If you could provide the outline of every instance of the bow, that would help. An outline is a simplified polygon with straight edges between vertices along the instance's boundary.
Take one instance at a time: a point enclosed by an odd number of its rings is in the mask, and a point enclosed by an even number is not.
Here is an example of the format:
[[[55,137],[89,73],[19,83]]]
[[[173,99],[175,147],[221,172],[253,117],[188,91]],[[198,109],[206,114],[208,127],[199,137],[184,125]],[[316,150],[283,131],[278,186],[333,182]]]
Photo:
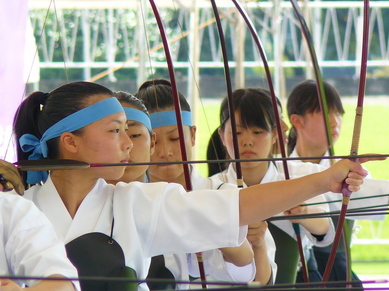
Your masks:
[[[320,72],[318,63],[312,41],[310,33],[296,0],[290,0],[300,24],[301,29],[306,40],[314,69],[316,80],[316,84],[319,100],[320,107],[325,123],[330,156],[334,155],[328,115],[328,107],[326,101],[322,77]],[[352,146],[351,155],[357,154],[357,147],[358,149],[362,112],[362,106],[365,88],[368,41],[368,18],[369,20],[368,12],[369,0],[364,0],[365,9],[364,7],[364,21],[363,46],[362,56],[361,75],[358,98],[358,105],[354,129],[353,142],[354,146]],[[339,218],[332,249],[330,255],[323,278],[323,282],[327,281],[331,271],[334,260],[335,260],[336,252],[344,225],[345,216],[351,192],[347,190],[347,186],[344,185],[342,208]],[[348,263],[348,275],[351,271],[350,266]],[[345,256],[349,257],[348,251]],[[354,152],[356,147],[356,152]]]
[[[246,12],[242,7],[238,0],[232,0],[241,15],[244,19],[249,29],[252,36],[257,47],[264,65],[265,70],[270,93],[277,127],[277,133],[282,157],[286,158],[286,154],[285,149],[280,119],[280,115],[278,110],[277,101],[275,93],[270,70],[268,64],[266,55],[259,37],[254,26],[251,21]],[[297,242],[300,256],[302,264],[302,268],[305,281],[308,282],[308,278],[307,267],[304,254],[301,237],[300,228],[299,223],[292,223],[293,228],[296,234]],[[286,159],[282,161],[285,177],[286,180],[290,179],[290,177]]]
[[[328,116],[328,107],[326,101],[324,89],[323,82],[317,59],[311,36],[308,28],[303,16],[302,12],[297,4],[296,0],[290,0],[292,4],[294,10],[299,21],[301,30],[306,40],[309,50],[315,74],[318,97],[320,109],[322,113],[325,124],[327,143],[329,147],[329,155],[332,156],[334,155],[332,140],[329,121]],[[339,233],[339,237],[342,229],[343,223],[341,225],[339,221],[336,233]],[[337,246],[331,250],[331,255],[335,257],[336,253]]]
[[[228,61],[228,56],[226,47],[225,42],[223,30],[220,19],[220,16],[216,5],[215,0],[211,0],[212,7],[215,17],[219,36],[220,40],[220,44],[222,51],[224,68],[226,84],[227,88],[227,95],[229,107],[229,118],[230,116],[232,134],[234,153],[234,158],[239,160],[240,156],[239,149],[237,134],[235,113],[234,102],[232,96],[232,88],[230,72]],[[237,184],[238,188],[243,188],[243,183],[241,165],[239,161],[235,163],[237,178]]]
[[[306,40],[306,43],[308,47],[315,75],[317,92],[318,94],[318,98],[320,109],[322,113],[325,124],[327,143],[329,147],[329,153],[331,157],[334,153],[331,133],[331,129],[328,117],[328,108],[325,96],[323,81],[315,51],[315,50],[310,32],[304,18],[301,10],[298,5],[296,0],[290,0],[297,17],[299,21],[301,30]]]
[[[364,18],[363,31],[362,52],[361,63],[360,78],[358,94],[358,100],[357,104],[354,124],[354,128],[350,153],[351,156],[357,155],[358,151],[360,136],[362,120],[363,105],[365,90],[366,79],[367,65],[368,51],[369,31],[369,0],[364,0]],[[330,256],[323,277],[323,282],[326,282],[328,280],[333,263],[335,259],[335,251],[339,243],[340,235],[340,231],[337,230]],[[343,197],[342,204],[341,212],[339,218],[339,223],[338,227],[344,223],[345,216],[350,198],[352,192],[348,190],[346,185],[344,183],[342,190]],[[351,271],[352,270],[348,270],[348,277]],[[355,157],[350,159],[356,161]]]
[[[161,36],[162,41],[164,46],[165,54],[169,72],[169,75],[171,82],[173,94],[178,131],[180,138],[180,146],[182,158],[183,161],[187,161],[187,155],[184,138],[183,124],[182,121],[181,108],[179,100],[179,96],[176,82],[175,77],[174,69],[170,51],[169,44],[160,15],[158,9],[155,4],[154,0],[150,0],[153,12],[156,19]],[[197,257],[202,284],[202,288],[206,290],[206,282],[205,273],[202,255],[201,253],[196,253]],[[183,167],[187,191],[191,191],[192,187],[190,178],[189,165],[187,164],[183,164]]]

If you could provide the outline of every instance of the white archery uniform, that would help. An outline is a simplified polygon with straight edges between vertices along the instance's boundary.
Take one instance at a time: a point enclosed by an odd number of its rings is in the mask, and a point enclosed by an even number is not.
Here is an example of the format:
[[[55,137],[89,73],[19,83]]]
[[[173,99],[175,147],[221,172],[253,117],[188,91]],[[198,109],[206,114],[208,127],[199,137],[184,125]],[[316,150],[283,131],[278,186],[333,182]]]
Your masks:
[[[256,271],[254,259],[250,264],[243,267],[238,267],[231,263],[225,261],[222,253],[219,249],[216,249],[203,252],[204,267],[207,281],[217,281],[243,283],[254,281]],[[191,167],[191,181],[193,190],[212,189],[235,189],[238,187],[233,184],[223,182],[219,180],[205,177],[201,175],[195,167]],[[273,274],[273,278],[275,278],[277,267],[274,261],[275,253],[275,243],[268,229],[265,234],[266,245],[268,250],[269,261],[271,265]],[[194,277],[200,277],[197,259],[195,254],[188,255],[189,273]],[[275,282],[269,282],[272,284]]]
[[[38,210],[34,204],[27,200],[16,195],[0,193],[0,226],[1,230],[0,243],[0,272],[1,276],[39,277],[47,277],[55,274],[59,274],[69,278],[77,278],[78,274],[76,269],[67,258],[63,242],[58,239],[51,224],[43,214]],[[13,280],[21,286],[28,285],[30,288],[40,282],[37,280],[24,279],[26,280]],[[77,290],[81,290],[77,281],[73,283]]]
[[[349,201],[348,209],[352,209],[372,207],[373,211],[375,206],[381,207],[385,207],[388,205],[389,201],[388,197],[382,197],[366,198],[375,195],[388,194],[389,192],[389,180],[378,180],[367,177],[362,185],[359,191],[352,193],[350,203]],[[308,162],[304,162],[300,160],[296,160],[295,162],[300,164],[317,165],[319,166],[318,171],[322,171],[330,167],[330,159],[322,159],[319,164],[313,164]],[[386,215],[382,215],[376,215],[352,216],[348,216],[347,219],[376,220],[384,220]],[[342,195],[330,192],[326,192],[328,193],[323,194],[327,201],[337,201],[342,199]],[[330,211],[339,211],[341,208],[341,202],[336,202],[332,203],[329,203]],[[299,157],[299,156],[295,148],[289,157]],[[329,156],[328,152],[323,156]],[[365,198],[367,199],[354,199],[356,198]]]
[[[310,247],[313,245],[318,246],[328,246],[334,239],[335,230],[332,222],[330,222],[330,230],[324,235],[322,240],[318,241],[312,234],[303,227],[301,227],[301,237],[303,246]],[[268,169],[260,184],[277,181],[285,180],[284,170],[281,161],[275,161],[275,166],[273,163],[269,163]],[[318,172],[320,168],[318,165],[312,164],[307,164],[307,165],[288,162],[288,167],[290,178],[295,178],[300,177],[309,173],[309,171],[314,172]],[[222,172],[214,175],[213,177],[226,182],[233,183],[236,179],[236,171],[231,163],[228,168]],[[271,222],[290,236],[295,239],[297,239],[291,222],[287,219],[285,220],[273,221]],[[319,195],[306,201],[308,203],[326,202],[326,201],[323,195]],[[328,211],[328,204],[321,204],[317,207],[321,207],[324,211]],[[282,216],[285,214],[281,213],[277,216]],[[245,183],[243,187],[248,187]]]
[[[69,214],[52,182],[50,177],[43,186],[34,186],[26,191],[25,197],[32,200],[48,217],[52,223],[60,239],[67,243],[84,234],[95,232],[100,232],[110,236],[113,217],[115,218],[113,237],[120,245],[125,255],[125,264],[136,271],[138,279],[143,279],[147,276],[151,256],[167,253],[189,253],[224,247],[232,247],[240,245],[244,240],[247,234],[247,226],[239,228],[239,189],[233,189],[217,191],[205,190],[186,193],[182,186],[172,183],[147,183],[133,182],[128,184],[119,182],[116,186],[107,184],[103,179],[99,179],[94,187],[86,196],[79,207],[73,220]],[[146,284],[140,284],[139,289],[148,290]]]

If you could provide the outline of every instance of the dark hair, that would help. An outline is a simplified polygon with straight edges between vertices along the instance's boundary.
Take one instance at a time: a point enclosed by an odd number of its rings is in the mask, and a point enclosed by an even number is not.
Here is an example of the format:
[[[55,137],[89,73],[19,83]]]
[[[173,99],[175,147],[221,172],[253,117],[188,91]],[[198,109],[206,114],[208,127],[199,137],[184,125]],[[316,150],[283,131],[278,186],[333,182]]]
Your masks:
[[[170,81],[163,79],[157,79],[144,82],[139,88],[139,89],[135,96],[142,101],[150,113],[161,111],[174,106],[173,92]],[[190,105],[182,93],[178,92],[179,94],[179,100],[182,111],[191,111]]]
[[[148,115],[149,115],[149,113],[146,107],[141,100],[140,100],[136,97],[130,93],[123,91],[113,91],[113,96],[117,98],[121,104],[126,104],[134,106],[139,110]]]
[[[291,115],[296,114],[302,116],[311,113],[320,112],[320,105],[316,85],[316,81],[312,80],[305,80],[294,87],[290,93],[287,102],[287,111],[289,120],[291,119]],[[344,115],[344,109],[342,105],[341,99],[339,94],[335,87],[334,87],[327,82],[323,81],[325,95],[329,112],[332,110]],[[296,145],[297,139],[295,130],[292,124],[292,128],[290,130],[288,140],[288,154],[290,154],[293,150]]]
[[[74,82],[58,87],[49,93],[39,92],[35,92],[29,95],[21,104],[15,114],[13,128],[17,144],[17,152],[18,160],[26,160],[30,154],[22,151],[19,145],[19,138],[24,134],[29,133],[40,139],[45,131],[53,125],[67,116],[84,108],[91,104],[90,97],[103,95],[112,96],[112,91],[98,84],[87,82]],[[47,142],[48,152],[48,158],[54,159],[58,158],[59,153],[58,144],[59,137],[51,139]],[[81,134],[83,129],[79,129],[72,133]]]
[[[122,105],[122,106],[125,104],[131,105],[135,107],[139,110],[146,114],[149,118],[149,113],[146,107],[141,100],[140,100],[136,97],[130,93],[123,91],[113,91],[113,96],[117,98]],[[152,137],[153,132],[151,131],[149,131],[150,137]]]
[[[226,159],[226,152],[223,144],[218,132],[217,128],[212,134],[208,143],[207,148],[207,160],[213,161],[214,160],[219,160]],[[208,163],[208,177],[212,176],[217,173],[221,172],[227,168],[227,167],[226,163]]]
[[[246,127],[256,126],[266,130],[269,132],[276,127],[275,116],[269,91],[261,88],[248,88],[246,89],[239,89],[234,91],[232,95],[235,111],[244,112],[245,113],[240,115],[241,120],[240,121],[241,126]],[[230,117],[229,107],[227,98],[224,98],[221,104],[220,113],[220,128],[224,131],[225,123]]]
[[[260,88],[248,88],[246,89],[239,89],[234,91],[232,95],[235,111],[240,112],[240,125],[247,128],[253,126],[259,127],[268,131],[269,132],[276,127],[276,122],[270,93],[268,90]],[[228,154],[224,147],[220,138],[217,134],[217,129],[212,135],[209,141],[207,149],[207,160],[220,159],[224,159],[228,158]],[[223,131],[227,121],[230,117],[229,106],[227,97],[225,97],[221,103],[220,114],[220,127]],[[225,169],[226,169],[227,165],[222,163],[209,163],[208,166],[209,175],[212,175]],[[281,106],[279,100],[276,102]]]

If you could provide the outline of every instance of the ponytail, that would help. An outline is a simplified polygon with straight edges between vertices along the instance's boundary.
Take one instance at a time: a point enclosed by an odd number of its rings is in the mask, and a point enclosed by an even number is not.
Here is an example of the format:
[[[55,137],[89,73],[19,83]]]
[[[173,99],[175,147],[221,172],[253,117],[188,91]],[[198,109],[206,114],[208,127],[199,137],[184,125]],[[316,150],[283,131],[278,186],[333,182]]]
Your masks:
[[[17,156],[18,160],[27,160],[29,154],[22,151],[19,144],[19,139],[23,134],[28,133],[33,135],[40,139],[42,137],[42,133],[39,130],[38,121],[40,118],[41,113],[41,109],[46,103],[49,94],[39,91],[33,93],[26,98],[21,104],[17,110],[15,115],[13,124],[13,128],[15,135],[17,147]]]

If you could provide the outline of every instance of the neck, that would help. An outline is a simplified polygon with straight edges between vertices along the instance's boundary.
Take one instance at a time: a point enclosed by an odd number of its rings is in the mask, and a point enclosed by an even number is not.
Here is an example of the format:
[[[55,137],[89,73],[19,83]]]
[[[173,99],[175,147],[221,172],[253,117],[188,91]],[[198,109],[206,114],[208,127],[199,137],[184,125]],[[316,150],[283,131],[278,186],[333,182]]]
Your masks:
[[[327,149],[324,149],[315,147],[311,147],[305,144],[297,142],[296,146],[296,150],[299,156],[302,157],[320,157],[325,155]],[[303,162],[320,163],[321,159],[314,159],[316,160],[309,159],[305,159],[307,160],[302,160]]]
[[[262,162],[257,165],[258,166],[248,168],[244,167],[242,167],[242,174],[244,182],[247,186],[250,186],[260,184],[268,169],[268,162]]]
[[[115,185],[119,182],[121,182],[128,183],[137,181],[140,182],[144,182],[144,183],[148,182],[146,178],[146,174],[143,174],[139,176],[139,177],[127,179],[126,178],[122,178],[118,180],[106,180],[107,183]]]
[[[188,191],[186,183],[186,181],[185,176],[183,171],[182,174],[177,177],[168,179],[161,179],[157,177],[152,175],[149,172],[149,178],[150,182],[161,182],[176,183],[181,185]]]
[[[81,203],[88,193],[92,190],[96,183],[97,179],[95,178],[88,177],[87,173],[88,169],[81,170],[58,170],[52,171],[51,176],[52,181],[60,196],[64,204],[72,218],[74,217]]]

